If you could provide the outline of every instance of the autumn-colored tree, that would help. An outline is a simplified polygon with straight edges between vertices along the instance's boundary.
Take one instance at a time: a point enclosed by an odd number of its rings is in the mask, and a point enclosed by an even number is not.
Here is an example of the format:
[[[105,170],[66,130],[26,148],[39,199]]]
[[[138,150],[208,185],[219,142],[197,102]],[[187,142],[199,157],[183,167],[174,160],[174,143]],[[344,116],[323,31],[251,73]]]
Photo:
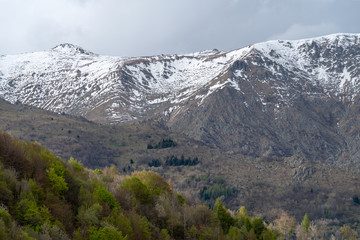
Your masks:
[[[285,212],[283,211],[280,216],[279,218],[274,221],[274,228],[278,230],[281,234],[282,236],[286,237],[290,237],[291,233],[295,231],[296,223],[297,225],[296,219],[290,216]]]

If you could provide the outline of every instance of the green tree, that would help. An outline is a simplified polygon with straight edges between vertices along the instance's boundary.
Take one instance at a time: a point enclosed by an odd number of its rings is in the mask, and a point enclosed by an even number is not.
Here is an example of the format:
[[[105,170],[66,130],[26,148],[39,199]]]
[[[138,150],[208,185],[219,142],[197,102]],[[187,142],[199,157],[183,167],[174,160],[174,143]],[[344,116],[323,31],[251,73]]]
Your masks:
[[[110,216],[104,219],[104,223],[105,222],[114,226],[124,234],[128,236],[132,236],[133,231],[132,229],[130,220],[124,216],[124,215],[120,210],[119,208],[114,208]]]
[[[151,194],[154,194],[158,196],[163,193],[169,193],[171,188],[170,187],[168,183],[159,175],[154,172],[144,170],[140,172],[134,172],[131,176],[139,178],[143,184],[145,184],[148,189],[149,189]]]
[[[112,208],[116,207],[117,203],[114,197],[108,190],[108,189],[102,186],[98,186],[100,187],[97,187],[94,194],[95,194],[95,198],[97,198],[99,199],[101,203],[107,203],[109,205],[110,209],[114,209]]]
[[[248,232],[251,228],[252,228],[251,223],[249,219],[247,211],[244,206],[241,206],[238,211],[237,214],[237,218],[238,222],[240,225],[241,226],[245,226]]]
[[[47,170],[46,171],[48,175],[49,181],[50,181],[55,192],[57,194],[60,196],[63,195],[64,192],[68,190],[68,187],[66,182],[63,176],[61,176],[61,172],[59,172],[57,173],[56,169],[53,167],[52,167]]]
[[[81,162],[76,160],[72,157],[71,156],[68,162],[68,163],[71,167],[74,170],[78,172],[81,172],[83,170],[83,166]]]
[[[13,200],[14,197],[12,192],[8,187],[7,183],[3,181],[0,181],[0,202],[5,203],[7,205],[11,204]]]
[[[310,224],[310,223],[307,213],[305,213],[304,217],[301,224],[302,227],[305,232],[308,232]]]
[[[7,234],[6,232],[7,228],[2,220],[0,218],[0,239],[5,239],[7,238]]]
[[[237,240],[241,238],[241,232],[239,228],[232,226],[230,226],[228,234],[228,237],[232,240]]]
[[[258,238],[259,238],[265,229],[265,226],[261,218],[257,217],[254,217],[251,222],[255,233]]]
[[[101,215],[102,209],[101,205],[98,203],[96,203],[87,208],[85,206],[81,206],[79,209],[78,218],[81,224],[82,223],[84,225],[97,225],[100,223],[100,219],[99,221]]]
[[[132,212],[129,217],[131,222],[131,226],[133,230],[132,236],[128,238],[135,239],[149,240],[151,239],[151,235],[150,224],[146,217],[142,217],[139,215],[133,212]]]
[[[149,190],[145,184],[137,177],[129,177],[131,178],[126,178],[121,185],[121,188],[125,189],[132,193],[136,199],[145,204],[151,202],[151,194]]]
[[[215,215],[221,226],[224,233],[227,234],[231,225],[233,225],[235,222],[234,218],[232,217],[225,206],[222,202],[220,198],[217,198],[214,205],[214,209]]]
[[[357,235],[355,231],[349,226],[345,225],[342,225],[344,226],[340,228],[340,232],[341,234],[343,239],[349,240],[353,240],[357,239],[356,236]]]
[[[90,234],[89,239],[92,240],[127,240],[127,237],[122,235],[122,232],[117,230],[117,229],[112,226],[107,226],[109,227],[98,228],[100,229],[92,228],[89,230]]]
[[[171,238],[167,230],[165,229],[161,229],[161,240],[170,240]]]
[[[246,208],[243,206],[241,206],[238,211],[238,216],[241,217],[248,218],[248,214]]]
[[[8,228],[9,227],[10,227],[11,220],[10,215],[8,211],[4,209],[0,209],[0,221],[1,219],[4,224],[4,226]]]
[[[39,209],[36,203],[36,201],[28,199],[23,199],[18,203],[17,208],[17,214],[18,218],[22,224],[27,225],[28,225],[34,228],[34,229],[39,226],[43,223],[43,220]]]
[[[256,234],[255,233],[254,229],[251,229],[248,233],[247,238],[245,239],[250,240],[256,240],[257,238]]]
[[[263,231],[261,238],[264,240],[276,240],[277,238],[277,237],[271,230],[267,229]]]

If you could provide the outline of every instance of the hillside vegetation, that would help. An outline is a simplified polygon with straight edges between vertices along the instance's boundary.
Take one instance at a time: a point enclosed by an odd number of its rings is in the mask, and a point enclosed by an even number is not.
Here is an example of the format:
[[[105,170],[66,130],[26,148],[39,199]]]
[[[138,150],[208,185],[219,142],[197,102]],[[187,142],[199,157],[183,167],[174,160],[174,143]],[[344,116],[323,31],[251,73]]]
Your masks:
[[[119,174],[115,167],[107,167],[101,170],[90,170],[83,167],[81,163],[71,158],[67,163],[37,143],[24,142],[15,140],[7,134],[1,132],[0,137],[0,239],[177,239],[276,239],[276,233],[267,228],[261,219],[248,217],[245,208],[241,208],[237,213],[230,213],[220,199],[217,199],[212,210],[203,205],[193,203],[174,191],[172,185],[154,172],[148,171],[134,172],[130,175],[124,176]]]
[[[20,104],[12,105],[0,99],[0,129],[21,140],[40,143],[56,155],[67,161],[72,156],[81,162],[83,166],[94,169],[114,165],[121,174],[128,175],[135,171],[150,170],[155,172],[166,179],[171,179],[175,190],[190,199],[201,202],[212,207],[219,196],[229,209],[236,211],[241,206],[245,206],[251,215],[260,216],[268,222],[272,222],[281,216],[282,209],[295,218],[298,223],[302,220],[304,213],[308,213],[310,219],[319,221],[323,219],[335,226],[350,225],[355,229],[359,229],[359,196],[360,172],[354,165],[344,166],[335,164],[330,161],[325,163],[320,161],[310,162],[306,159],[296,156],[285,158],[268,157],[264,158],[249,158],[236,154],[223,152],[213,146],[189,139],[164,127],[161,122],[154,120],[115,126],[101,125],[73,116],[53,113],[33,107]]]
[[[271,223],[265,223],[260,217],[249,217],[245,207],[240,207],[238,211],[229,211],[221,200],[217,198],[214,205],[211,209],[199,203],[194,202],[175,192],[171,183],[152,171],[136,171],[129,175],[121,175],[114,166],[92,170],[86,168],[79,162],[72,158],[67,162],[56,156],[38,143],[19,141],[4,133],[0,133],[0,239],[144,239],[271,239],[288,239],[289,237],[299,239],[336,239],[356,239],[356,232],[346,225],[338,229],[331,228],[326,220],[311,222],[306,213],[301,224],[282,210],[278,212],[278,218]],[[221,180],[217,180],[217,184],[222,184]]]

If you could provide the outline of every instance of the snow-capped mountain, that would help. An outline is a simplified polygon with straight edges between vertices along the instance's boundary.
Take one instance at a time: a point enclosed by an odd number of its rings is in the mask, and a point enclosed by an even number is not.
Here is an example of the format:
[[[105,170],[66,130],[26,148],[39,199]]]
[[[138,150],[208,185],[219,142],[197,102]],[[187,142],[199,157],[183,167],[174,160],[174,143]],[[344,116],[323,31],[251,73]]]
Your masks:
[[[127,58],[103,56],[97,55],[70,44],[62,44],[48,51],[8,56],[1,56],[0,63],[0,96],[13,103],[18,101],[56,112],[63,112],[85,116],[92,120],[108,123],[116,123],[141,118],[149,115],[148,111],[155,110],[162,104],[168,104],[168,110],[175,109],[198,90],[225,71],[226,67],[246,52],[242,50],[223,55],[216,51],[209,51],[188,55],[176,56],[178,55],[135,58]]]
[[[0,56],[0,97],[13,103],[20,102],[60,113],[79,115],[96,122],[113,124],[152,117],[160,117],[166,120],[168,125],[174,129],[184,132],[193,138],[214,144],[226,150],[231,150],[250,155],[291,155],[299,152],[308,156],[322,148],[331,153],[324,157],[337,156],[348,148],[347,140],[341,134],[341,129],[347,109],[358,104],[360,87],[360,34],[336,34],[316,38],[292,41],[272,41],[256,44],[237,50],[226,52],[214,50],[182,55],[167,55],[131,58],[103,56],[92,53],[72,44],[62,44],[48,51],[15,55]],[[304,140],[308,142],[296,144],[291,142]],[[323,144],[319,139],[332,139]],[[324,125],[324,118],[330,124]]]

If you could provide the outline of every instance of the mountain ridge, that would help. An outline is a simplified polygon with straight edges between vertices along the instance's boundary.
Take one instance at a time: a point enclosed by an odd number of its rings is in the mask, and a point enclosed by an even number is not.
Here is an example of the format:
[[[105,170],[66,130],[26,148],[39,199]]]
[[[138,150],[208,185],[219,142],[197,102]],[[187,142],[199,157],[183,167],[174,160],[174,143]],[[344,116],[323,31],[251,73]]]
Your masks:
[[[360,34],[335,34],[316,38],[286,41],[277,40],[254,44],[241,49],[225,52],[213,50],[181,55],[164,55],[128,58],[94,55],[78,46],[66,44],[60,45],[65,51],[49,51],[0,57],[0,96],[13,103],[20,102],[60,113],[79,115],[97,123],[117,124],[146,119],[163,119],[170,128],[186,134],[191,137],[217,146],[226,151],[233,151],[252,156],[288,156],[300,153],[308,158],[337,159],[348,150],[347,142],[353,141],[340,128],[357,119],[344,119],[349,113],[350,107],[358,104],[360,85],[360,71],[358,67],[360,60]],[[293,132],[292,125],[297,126],[297,132]]]

